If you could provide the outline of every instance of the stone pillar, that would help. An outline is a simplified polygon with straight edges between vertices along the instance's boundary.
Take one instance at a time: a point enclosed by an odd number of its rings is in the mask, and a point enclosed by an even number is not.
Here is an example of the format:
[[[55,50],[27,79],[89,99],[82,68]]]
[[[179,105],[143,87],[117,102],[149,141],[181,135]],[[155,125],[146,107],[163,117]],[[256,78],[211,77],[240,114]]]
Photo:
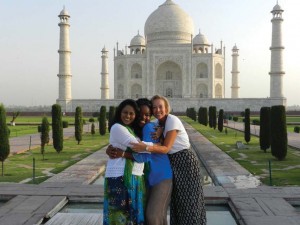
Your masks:
[[[238,52],[239,50],[236,45],[235,45],[232,50],[232,72],[231,70],[232,78],[231,94],[231,98],[239,98],[239,81],[238,77],[239,73],[238,66],[238,56],[239,56]]]
[[[67,107],[72,99],[71,88],[71,81],[72,77],[71,72],[70,55],[71,55],[69,40],[69,30],[70,26],[69,21],[70,16],[66,10],[65,11],[65,7],[60,13],[58,16],[60,18],[60,22],[58,25],[60,28],[60,40],[58,54],[59,52],[59,72],[57,76],[58,76],[59,80],[59,96],[57,100],[57,104],[61,104],[63,112],[64,111],[71,111],[71,109],[68,110],[66,107]]]
[[[102,67],[101,78],[102,76],[101,83],[101,99],[109,99],[109,89],[108,72],[108,52],[105,47],[104,47],[101,52],[102,52],[102,57],[101,55],[102,61]]]
[[[272,23],[272,43],[270,48],[271,52],[271,66],[269,74],[270,76],[270,97],[273,98],[284,98],[283,93],[283,76],[285,73],[283,69],[283,53],[284,47],[282,43],[282,21],[283,23],[282,12],[285,11],[280,8],[279,4],[275,5],[272,11],[273,17],[271,21]]]

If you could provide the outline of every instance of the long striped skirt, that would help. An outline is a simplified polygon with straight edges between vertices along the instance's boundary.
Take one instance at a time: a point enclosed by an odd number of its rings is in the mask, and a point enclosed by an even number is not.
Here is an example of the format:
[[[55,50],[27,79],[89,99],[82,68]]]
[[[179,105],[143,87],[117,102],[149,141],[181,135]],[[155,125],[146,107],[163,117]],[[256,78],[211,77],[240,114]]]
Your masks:
[[[170,225],[206,225],[206,215],[203,192],[201,184],[200,164],[196,156],[192,151],[188,149],[172,154],[168,154],[173,172],[173,187],[171,199],[170,212]]]
[[[143,176],[136,176],[132,175],[132,182],[133,186],[129,189],[125,187],[124,182],[123,176],[114,178],[105,178],[104,202],[103,205],[103,225],[144,225],[145,223],[144,215],[145,205],[145,184]]]

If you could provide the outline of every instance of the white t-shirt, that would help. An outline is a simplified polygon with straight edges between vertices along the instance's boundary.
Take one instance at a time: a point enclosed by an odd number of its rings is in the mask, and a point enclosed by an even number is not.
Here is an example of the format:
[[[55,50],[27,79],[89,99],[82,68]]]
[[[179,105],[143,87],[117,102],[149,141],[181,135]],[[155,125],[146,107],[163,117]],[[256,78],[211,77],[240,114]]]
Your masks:
[[[131,141],[132,142],[137,144],[139,139],[135,137],[130,133],[126,127],[121,125],[122,124],[115,123],[111,128],[109,141],[112,146],[121,149],[125,151],[130,145]],[[105,175],[105,177],[119,177],[124,175],[124,171],[126,159],[124,158],[118,158],[116,159],[110,159],[107,161],[107,165]],[[134,162],[132,174],[135,175],[139,176],[143,175],[144,163],[140,163]],[[152,145],[151,143],[145,142],[148,145]]]
[[[166,121],[163,135],[166,136],[167,132],[173,130],[178,130],[177,135],[173,145],[168,153],[168,154],[172,154],[180,151],[186,149],[190,148],[190,144],[188,136],[186,131],[182,123],[178,117],[170,114],[168,114],[167,119]]]

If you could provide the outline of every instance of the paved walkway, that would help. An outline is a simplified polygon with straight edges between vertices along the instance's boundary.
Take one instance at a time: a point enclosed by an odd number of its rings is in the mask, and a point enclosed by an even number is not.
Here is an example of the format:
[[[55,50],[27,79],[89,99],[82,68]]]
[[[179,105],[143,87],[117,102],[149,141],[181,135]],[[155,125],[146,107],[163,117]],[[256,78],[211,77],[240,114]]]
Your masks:
[[[293,148],[298,149],[300,150],[300,133],[288,132],[288,146],[289,146]],[[237,130],[244,131],[244,123],[231,121],[232,120],[228,120],[228,123],[223,125]],[[250,131],[252,135],[259,136],[260,128],[260,126],[254,125],[250,125]]]
[[[11,138],[9,139],[10,145],[10,154],[17,154],[22,153],[29,150],[29,148],[31,149],[39,147],[41,142],[40,139],[40,133],[37,133],[33,134],[25,135],[18,137]],[[74,136],[75,130],[75,126],[71,126],[63,129],[63,132],[64,138],[68,138]],[[89,132],[90,130],[90,125],[84,125],[83,127],[84,132]],[[50,131],[49,135],[50,139],[50,143],[52,143],[52,132]],[[95,126],[97,126],[96,123]]]
[[[300,205],[300,187],[272,187],[260,185],[258,179],[253,176],[189,125],[185,124],[193,149],[205,164],[210,174],[219,186],[204,186],[204,193],[206,204],[225,204],[229,206],[236,218],[238,224],[245,225],[300,225],[300,211],[293,207],[291,203]],[[103,186],[99,185],[89,185],[93,179],[103,171],[103,167],[107,157],[104,152],[104,148],[93,154],[76,164],[70,167],[65,171],[38,185],[20,184],[0,184],[0,200],[6,200],[7,202],[1,206],[0,201],[0,225],[18,225],[49,224],[62,224],[66,225],[79,224],[102,225],[101,219],[95,219],[92,214],[89,218],[84,214],[76,213],[67,220],[63,217],[58,218],[62,213],[57,213],[69,202],[93,202],[98,203],[103,200]],[[74,223],[77,218],[80,223]],[[56,223],[51,222],[55,218]]]

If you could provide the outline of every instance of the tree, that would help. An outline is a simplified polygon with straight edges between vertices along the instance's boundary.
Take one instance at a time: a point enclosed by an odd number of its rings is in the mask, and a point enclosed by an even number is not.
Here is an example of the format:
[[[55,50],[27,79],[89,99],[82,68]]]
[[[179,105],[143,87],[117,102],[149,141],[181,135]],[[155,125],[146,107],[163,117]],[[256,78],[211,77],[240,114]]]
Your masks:
[[[52,105],[52,130],[53,146],[59,154],[63,149],[63,132],[62,117],[61,106],[57,104],[53,104],[55,105]]]
[[[76,107],[75,118],[75,138],[77,141],[77,142],[79,146],[81,139],[82,141],[83,126],[82,111],[81,107],[77,106],[79,107]]]
[[[217,115],[216,107],[214,105],[212,108],[212,126],[215,130],[216,129],[216,125]]]
[[[198,123],[202,124],[202,108],[201,106],[198,110]]]
[[[94,135],[95,133],[95,127],[94,123],[92,123],[91,128],[91,134]]]
[[[260,110],[260,131],[259,135],[260,139],[259,138],[260,144],[260,148],[265,152],[270,147],[271,137],[271,115],[271,108],[269,107],[262,107]]]
[[[203,125],[207,126],[208,124],[208,115],[207,108],[205,107],[203,107]]]
[[[41,143],[41,154],[43,155],[43,159],[44,161],[45,145],[49,143],[49,132],[50,128],[49,127],[49,123],[47,117],[43,117],[41,127],[41,137],[40,135]]]
[[[278,159],[279,160],[284,160],[287,154],[287,145],[288,141],[287,137],[286,118],[285,107],[281,105],[276,105],[278,106],[272,106],[271,109],[271,149],[272,155]]]
[[[99,125],[99,131],[100,135],[105,135],[106,131],[106,108],[105,106],[101,106],[100,110]]]
[[[14,126],[15,126],[15,121],[20,114],[20,113],[18,110],[17,112],[13,112],[13,117],[11,121],[10,122],[11,125]]]
[[[244,121],[244,138],[247,143],[249,143],[251,139],[250,126],[250,110],[248,107],[246,110],[245,108]]]
[[[196,108],[190,108],[190,118],[195,121],[197,120],[197,113],[195,109]]]
[[[219,110],[218,121],[218,129],[221,133],[223,130],[223,126],[224,114],[224,110],[222,109]]]
[[[209,106],[209,107],[208,111],[209,117],[208,123],[210,128],[214,127],[213,126],[213,106]]]
[[[9,155],[10,153],[9,137],[9,133],[8,128],[6,122],[6,112],[4,107],[1,103],[0,106],[0,160],[2,163],[2,176],[4,176],[4,162]]]
[[[109,109],[109,120],[108,118],[109,128],[110,126],[110,125],[112,122],[114,118],[115,114],[115,109],[117,109],[113,106],[110,106]]]

